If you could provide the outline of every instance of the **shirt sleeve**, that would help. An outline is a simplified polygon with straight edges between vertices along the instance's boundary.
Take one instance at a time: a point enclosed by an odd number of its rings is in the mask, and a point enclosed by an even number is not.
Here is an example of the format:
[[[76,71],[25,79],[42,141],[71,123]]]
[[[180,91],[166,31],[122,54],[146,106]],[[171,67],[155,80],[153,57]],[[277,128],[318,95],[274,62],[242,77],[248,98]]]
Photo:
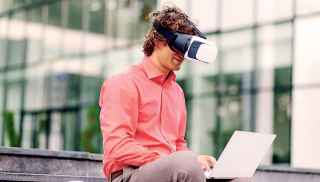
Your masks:
[[[179,130],[178,139],[176,141],[176,147],[177,151],[190,150],[187,146],[186,139],[185,141],[186,125],[186,118],[187,120],[186,111],[185,100],[184,95],[182,90],[181,88],[182,98],[182,104],[183,102],[182,108],[181,115],[179,123]]]
[[[105,81],[101,90],[99,104],[101,109],[100,114],[100,123],[103,136],[104,156],[111,160],[124,165],[129,165],[140,166],[147,162],[155,160],[160,156],[159,153],[151,151],[137,142],[134,137],[137,128],[138,116],[138,93],[134,83],[122,77],[118,77]]]

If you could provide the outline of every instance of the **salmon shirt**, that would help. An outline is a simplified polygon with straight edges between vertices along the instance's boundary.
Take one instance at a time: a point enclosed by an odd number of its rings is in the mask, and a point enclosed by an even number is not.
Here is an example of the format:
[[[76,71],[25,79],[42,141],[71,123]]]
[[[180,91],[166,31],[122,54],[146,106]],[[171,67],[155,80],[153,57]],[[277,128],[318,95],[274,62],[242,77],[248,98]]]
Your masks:
[[[139,166],[157,159],[161,156],[168,155],[176,151],[189,150],[186,145],[185,137],[186,127],[186,111],[184,94],[181,88],[176,82],[176,77],[174,72],[170,72],[167,77],[155,66],[150,57],[145,57],[140,64],[132,66],[127,72],[111,77],[104,82],[101,89],[99,102],[100,108],[100,124],[103,137],[103,146],[104,150],[103,165],[104,174],[108,176],[113,172],[120,170],[127,165]]]

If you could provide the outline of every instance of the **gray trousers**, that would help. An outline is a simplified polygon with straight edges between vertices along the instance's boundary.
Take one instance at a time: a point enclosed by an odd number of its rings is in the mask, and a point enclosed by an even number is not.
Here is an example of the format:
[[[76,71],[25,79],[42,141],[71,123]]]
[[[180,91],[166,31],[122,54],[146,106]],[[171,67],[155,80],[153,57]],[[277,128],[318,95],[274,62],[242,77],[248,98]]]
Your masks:
[[[169,156],[162,157],[154,161],[144,165],[138,168],[124,167],[122,176],[120,176],[112,180],[112,182],[206,182],[206,179],[197,158],[197,155],[192,152],[188,151],[181,151],[170,154]],[[245,180],[236,180],[238,182]],[[244,181],[247,182],[248,180]]]

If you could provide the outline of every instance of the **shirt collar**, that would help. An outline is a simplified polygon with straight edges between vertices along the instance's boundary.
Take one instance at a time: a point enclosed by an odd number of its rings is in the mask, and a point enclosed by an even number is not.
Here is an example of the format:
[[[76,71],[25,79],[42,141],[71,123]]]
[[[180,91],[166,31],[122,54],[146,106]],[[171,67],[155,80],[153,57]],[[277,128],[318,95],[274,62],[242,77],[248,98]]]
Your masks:
[[[165,76],[156,66],[152,61],[151,58],[146,56],[144,58],[142,63],[143,69],[145,72],[147,76],[150,80],[158,80],[158,79],[162,82],[166,81],[165,80]],[[176,76],[174,72],[172,70],[169,74],[169,77],[166,79],[169,81],[174,81],[176,80]]]

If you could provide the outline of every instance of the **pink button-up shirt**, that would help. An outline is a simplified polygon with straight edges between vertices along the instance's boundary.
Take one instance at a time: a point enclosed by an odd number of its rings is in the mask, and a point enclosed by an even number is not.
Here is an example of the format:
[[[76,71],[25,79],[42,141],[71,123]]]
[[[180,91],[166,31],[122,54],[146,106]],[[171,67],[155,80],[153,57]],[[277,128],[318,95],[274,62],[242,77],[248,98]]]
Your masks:
[[[149,57],[145,57],[142,63],[138,65],[132,66],[128,72],[113,77],[105,81],[100,92],[100,99],[99,104],[101,108],[100,115],[100,122],[103,136],[104,154],[104,165],[103,169],[106,176],[128,165],[140,166],[156,159],[163,155],[167,155],[173,152],[181,150],[188,150],[184,137],[186,128],[186,112],[184,95],[182,90],[175,80],[175,75],[172,71],[167,78],[159,71]]]

